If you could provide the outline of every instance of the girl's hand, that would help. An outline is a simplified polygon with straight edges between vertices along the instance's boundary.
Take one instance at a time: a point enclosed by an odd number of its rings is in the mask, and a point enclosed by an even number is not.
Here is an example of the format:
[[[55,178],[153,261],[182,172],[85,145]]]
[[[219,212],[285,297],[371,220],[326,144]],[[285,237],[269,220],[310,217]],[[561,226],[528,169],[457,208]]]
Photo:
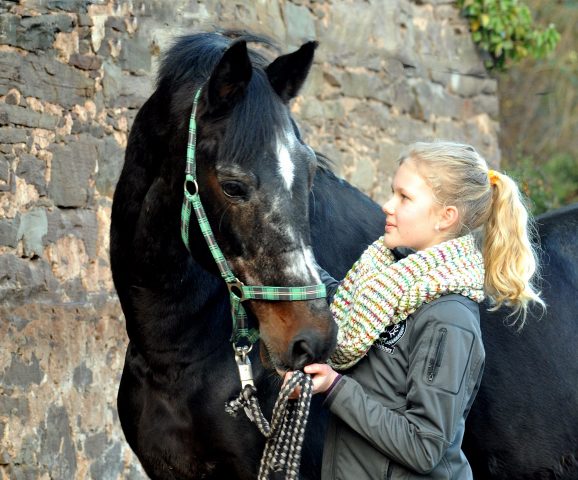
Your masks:
[[[339,375],[328,364],[312,364],[304,367],[304,373],[313,374],[313,394],[324,392],[330,387],[335,379]],[[289,398],[294,399],[298,398],[300,391],[298,386],[292,393]],[[285,378],[283,384],[283,386],[294,372],[290,371],[285,374]]]

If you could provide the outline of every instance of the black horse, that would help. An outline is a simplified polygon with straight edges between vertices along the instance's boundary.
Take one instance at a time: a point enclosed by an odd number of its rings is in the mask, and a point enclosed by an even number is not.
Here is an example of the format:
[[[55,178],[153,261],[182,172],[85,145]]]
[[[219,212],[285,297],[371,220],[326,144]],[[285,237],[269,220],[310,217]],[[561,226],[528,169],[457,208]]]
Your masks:
[[[339,178],[303,143],[286,105],[297,93],[311,65],[315,44],[311,43],[270,63],[247,48],[244,39],[232,40],[214,33],[181,38],[164,58],[156,91],[137,115],[129,140],[124,167],[114,197],[111,231],[111,261],[113,277],[126,318],[130,341],[118,396],[119,417],[126,437],[151,479],[255,479],[264,441],[256,427],[242,414],[234,418],[225,413],[224,403],[239,394],[240,384],[230,341],[231,327],[228,292],[197,226],[191,225],[190,255],[180,237],[180,210],[183,192],[188,121],[195,92],[202,87],[199,103],[197,157],[200,194],[216,238],[235,275],[247,284],[300,286],[319,283],[314,259],[335,278],[342,278],[369,243],[383,233],[384,215],[377,204]],[[578,383],[576,301],[577,254],[571,243],[577,232],[576,207],[546,218],[540,231],[545,249],[548,313],[539,323],[531,322],[521,333],[503,324],[503,316],[484,313],[483,327],[489,362],[483,384],[468,421],[465,448],[478,478],[502,479],[577,478],[578,413],[575,387]],[[326,359],[335,342],[335,330],[324,300],[298,302],[248,302],[249,316],[261,331],[260,352],[251,352],[259,399],[264,412],[269,416],[281,383],[276,372]],[[319,400],[314,398],[303,451],[301,474],[303,479],[319,478],[325,416]]]

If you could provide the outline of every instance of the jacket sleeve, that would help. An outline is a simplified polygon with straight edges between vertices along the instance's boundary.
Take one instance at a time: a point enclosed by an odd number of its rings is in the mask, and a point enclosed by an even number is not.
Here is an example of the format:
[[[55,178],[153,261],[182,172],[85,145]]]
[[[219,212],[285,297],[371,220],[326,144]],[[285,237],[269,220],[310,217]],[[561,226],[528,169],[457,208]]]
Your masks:
[[[395,461],[418,473],[428,474],[441,460],[452,441],[472,395],[479,386],[484,360],[484,351],[479,332],[479,321],[467,307],[456,301],[447,301],[432,306],[415,318],[407,319],[416,322],[410,335],[409,368],[406,383],[406,410],[402,413],[391,410],[366,394],[360,384],[350,377],[343,377],[333,389],[325,401],[325,406],[377,449]]]
[[[329,273],[324,270],[317,264],[317,270],[320,276],[321,280],[324,284],[326,288],[326,298],[329,305],[333,302],[333,299],[337,290],[341,283],[341,282],[332,277]]]

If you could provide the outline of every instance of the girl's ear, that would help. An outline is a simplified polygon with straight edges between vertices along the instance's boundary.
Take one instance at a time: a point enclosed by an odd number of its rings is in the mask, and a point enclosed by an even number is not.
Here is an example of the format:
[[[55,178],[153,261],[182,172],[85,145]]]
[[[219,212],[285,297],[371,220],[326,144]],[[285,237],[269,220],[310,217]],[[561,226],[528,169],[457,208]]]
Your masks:
[[[445,230],[449,228],[453,228],[457,226],[459,217],[458,209],[454,206],[447,206],[442,209],[440,213],[442,217],[438,223],[440,230]]]

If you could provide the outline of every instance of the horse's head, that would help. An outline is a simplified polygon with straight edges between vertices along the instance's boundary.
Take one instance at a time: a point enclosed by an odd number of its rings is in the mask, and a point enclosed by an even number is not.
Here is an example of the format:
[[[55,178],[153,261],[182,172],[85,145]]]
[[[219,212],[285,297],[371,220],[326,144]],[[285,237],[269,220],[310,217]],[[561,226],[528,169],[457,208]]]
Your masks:
[[[236,41],[225,51],[202,88],[197,115],[197,138],[196,157],[199,194],[216,239],[233,273],[246,285],[285,286],[302,286],[320,284],[310,240],[309,219],[309,199],[317,162],[313,150],[303,143],[289,109],[288,102],[296,96],[310,69],[316,44],[310,41],[294,53],[281,56],[267,66],[259,65],[258,57],[247,49],[245,41]],[[262,361],[267,367],[281,370],[301,368],[309,363],[324,361],[335,347],[336,328],[325,299],[300,301],[263,301],[251,300],[245,303],[260,331]],[[216,273],[216,268],[194,219],[191,226],[190,249],[195,260],[208,270]],[[179,110],[181,102],[190,105],[194,87],[189,86],[173,97],[173,109]]]

